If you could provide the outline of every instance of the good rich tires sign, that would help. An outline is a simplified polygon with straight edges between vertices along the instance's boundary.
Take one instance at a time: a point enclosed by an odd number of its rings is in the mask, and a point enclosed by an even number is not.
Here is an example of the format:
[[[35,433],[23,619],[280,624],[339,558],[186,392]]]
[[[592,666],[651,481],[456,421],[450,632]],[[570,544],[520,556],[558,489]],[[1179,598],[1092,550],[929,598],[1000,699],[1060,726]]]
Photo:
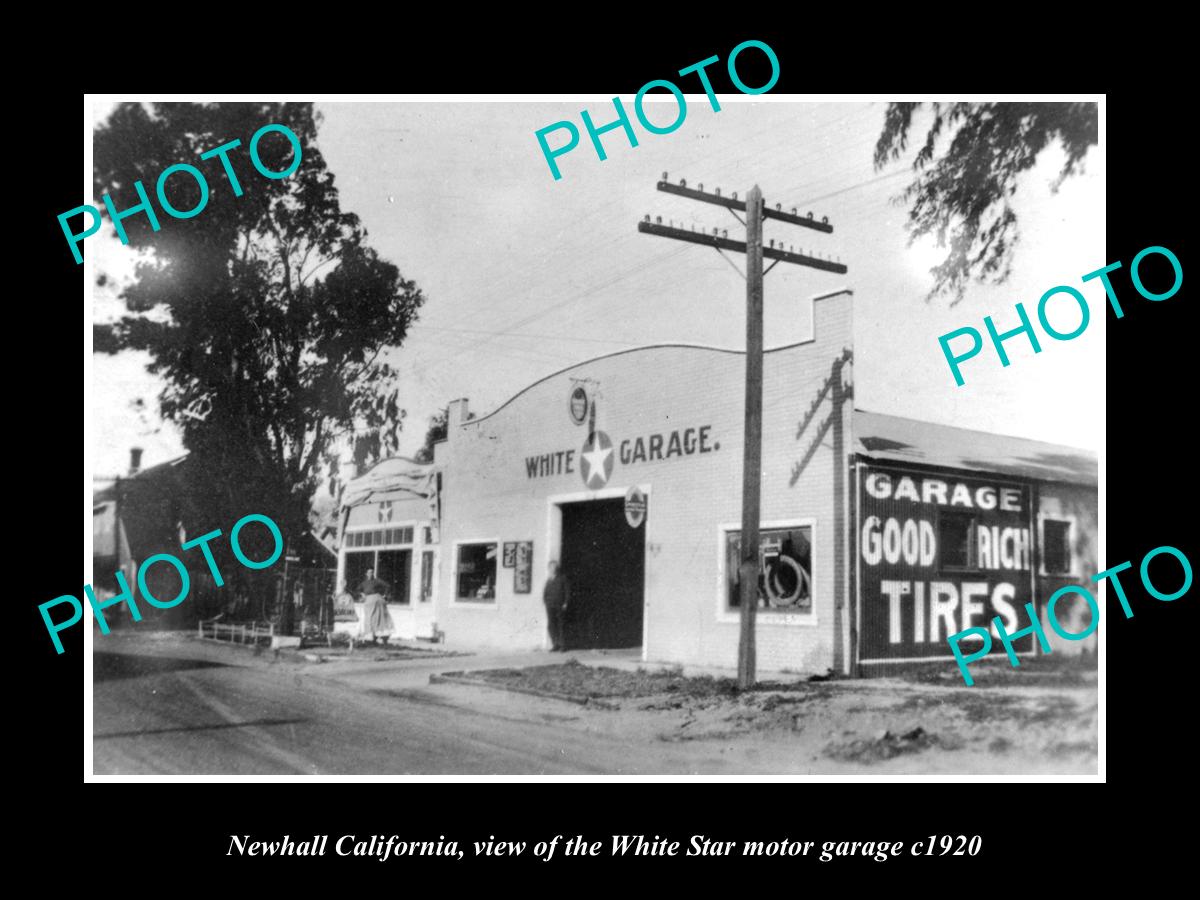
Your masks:
[[[984,479],[932,474],[865,465],[860,470],[857,536],[860,619],[859,658],[862,663],[949,657],[946,637],[972,626],[985,626],[999,615],[1011,632],[1017,630],[1024,605],[1032,600],[1034,549],[1029,486]],[[1031,635],[1015,642],[1018,653],[1032,650]]]

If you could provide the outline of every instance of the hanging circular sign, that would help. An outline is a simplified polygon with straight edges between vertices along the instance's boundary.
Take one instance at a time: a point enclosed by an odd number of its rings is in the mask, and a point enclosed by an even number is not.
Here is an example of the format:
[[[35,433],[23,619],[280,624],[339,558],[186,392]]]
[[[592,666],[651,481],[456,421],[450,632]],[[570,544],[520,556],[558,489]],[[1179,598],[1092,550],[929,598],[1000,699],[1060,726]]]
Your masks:
[[[589,406],[589,399],[585,388],[581,385],[576,385],[570,393],[569,404],[569,411],[572,422],[577,425],[582,425],[585,421],[587,417]]]
[[[592,433],[584,444],[581,451],[581,476],[586,486],[590,489],[603,488],[611,476],[614,463],[614,455],[612,443],[605,433],[598,431]]]
[[[637,529],[645,520],[647,508],[647,497],[639,488],[633,486],[628,489],[625,496],[624,511],[627,522],[631,528]]]

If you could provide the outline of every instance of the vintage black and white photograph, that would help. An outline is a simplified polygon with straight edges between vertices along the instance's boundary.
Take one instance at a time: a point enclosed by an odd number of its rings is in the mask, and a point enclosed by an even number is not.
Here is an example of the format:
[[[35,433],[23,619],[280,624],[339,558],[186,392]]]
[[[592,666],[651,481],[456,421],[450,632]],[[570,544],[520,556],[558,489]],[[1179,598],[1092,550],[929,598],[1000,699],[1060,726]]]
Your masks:
[[[92,573],[79,628],[87,629],[92,776],[638,776],[707,777],[1096,776],[1101,755],[1100,641],[1118,606],[1098,606],[1105,395],[1105,148],[1099,97],[998,96],[971,100],[807,97],[719,86],[715,95],[679,78],[680,90],[572,99],[331,96],[317,101],[90,96],[92,197],[63,224],[63,253],[81,259],[93,310],[87,409],[92,483]],[[1150,254],[1139,270],[1149,291],[1170,287],[1171,259]],[[70,616],[66,606],[44,612],[50,632]]]

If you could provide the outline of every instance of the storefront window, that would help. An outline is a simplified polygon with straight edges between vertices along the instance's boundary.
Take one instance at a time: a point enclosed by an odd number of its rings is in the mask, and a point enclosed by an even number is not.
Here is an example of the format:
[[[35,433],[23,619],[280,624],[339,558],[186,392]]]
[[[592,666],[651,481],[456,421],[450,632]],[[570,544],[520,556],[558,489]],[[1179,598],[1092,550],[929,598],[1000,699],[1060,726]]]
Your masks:
[[[811,613],[813,608],[812,579],[812,526],[797,526],[782,528],[769,528],[760,530],[760,570],[758,590],[758,608],[762,610],[797,613]],[[726,564],[726,610],[737,610],[740,606],[740,585],[741,533],[739,529],[726,532],[725,560]]]
[[[345,553],[345,588],[357,597],[368,569],[374,569],[375,577],[384,581],[390,585],[390,590],[386,600],[391,603],[408,604],[410,599],[411,550],[350,550]]]
[[[379,529],[364,531],[355,531],[346,533],[346,547],[351,548],[357,548],[378,546],[411,544],[413,540],[413,527],[408,527],[398,528]]]
[[[940,549],[940,565],[941,569],[954,568],[968,568],[974,565],[973,552],[974,542],[972,538],[974,520],[972,515],[942,511],[939,515],[938,530],[938,545]]]
[[[360,586],[365,576],[367,570],[375,567],[375,553],[371,551],[346,551],[344,567],[345,588],[359,598]]]
[[[391,589],[387,598],[387,602],[407,605],[410,601],[410,592],[411,550],[379,550],[377,554],[376,576],[389,584]]]
[[[1042,559],[1046,574],[1072,574],[1072,558],[1070,542],[1070,521],[1047,519],[1043,521]]]
[[[459,545],[457,553],[457,599],[461,602],[494,602],[495,596],[497,556],[497,543],[480,543]]]

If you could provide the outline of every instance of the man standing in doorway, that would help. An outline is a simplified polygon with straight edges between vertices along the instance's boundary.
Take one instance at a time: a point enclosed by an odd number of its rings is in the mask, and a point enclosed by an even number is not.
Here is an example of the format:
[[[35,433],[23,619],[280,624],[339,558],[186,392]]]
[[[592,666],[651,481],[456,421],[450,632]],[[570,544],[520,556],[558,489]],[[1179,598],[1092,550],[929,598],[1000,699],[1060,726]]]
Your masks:
[[[570,589],[565,577],[561,574],[557,560],[551,560],[548,567],[549,577],[544,587],[543,598],[547,614],[549,632],[552,652],[565,651],[565,616],[569,603]]]

